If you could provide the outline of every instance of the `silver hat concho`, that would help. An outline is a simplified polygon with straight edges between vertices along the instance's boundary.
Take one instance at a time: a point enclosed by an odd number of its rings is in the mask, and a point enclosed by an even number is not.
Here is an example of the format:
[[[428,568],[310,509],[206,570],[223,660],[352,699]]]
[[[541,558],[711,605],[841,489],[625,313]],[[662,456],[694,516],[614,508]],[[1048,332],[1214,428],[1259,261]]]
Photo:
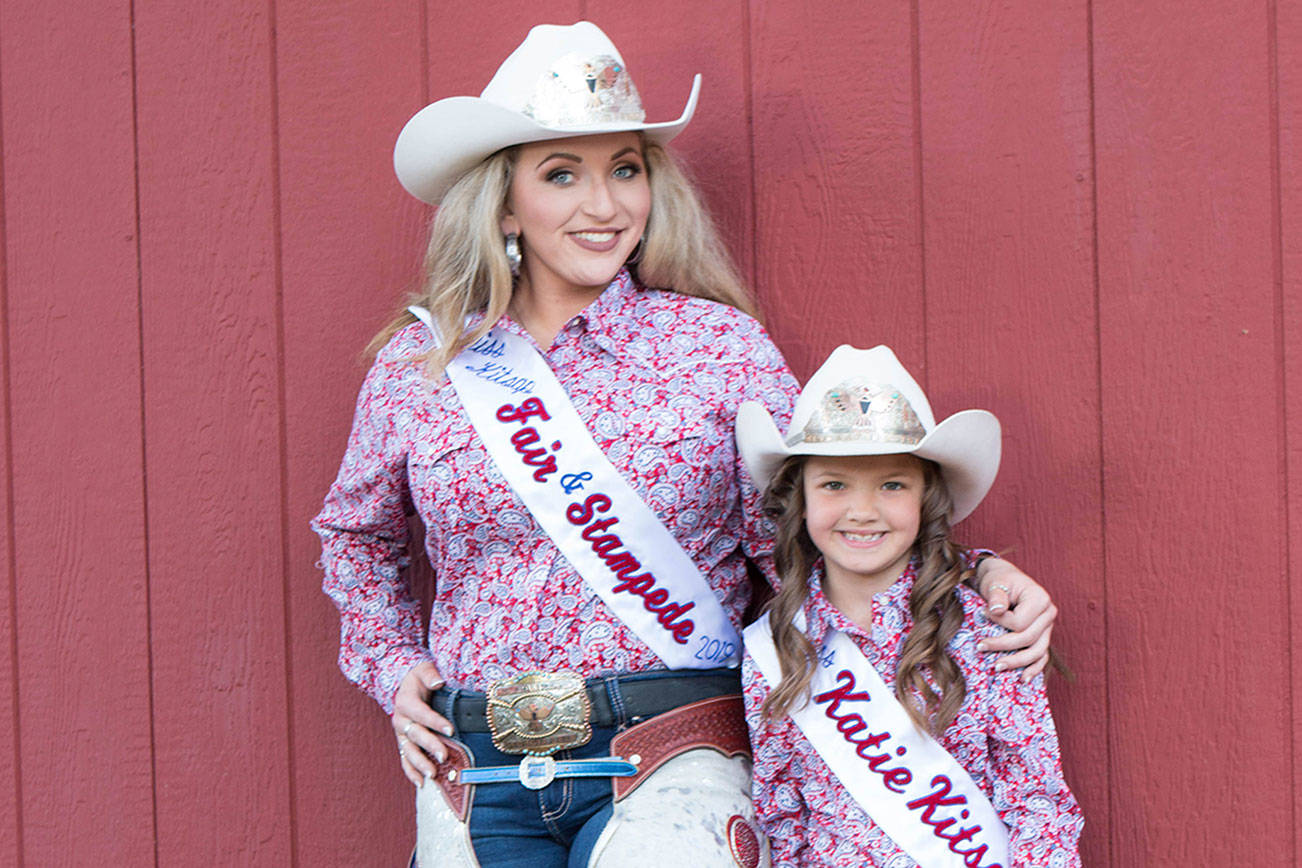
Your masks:
[[[616,122],[642,123],[645,117],[639,94],[623,64],[617,58],[607,55],[586,57],[573,53],[560,57],[539,80],[523,113],[542,125],[554,128],[581,127]]]
[[[799,443],[856,442],[916,445],[925,437],[926,431],[908,400],[894,386],[852,378],[827,391],[802,431],[789,438],[788,447]]]

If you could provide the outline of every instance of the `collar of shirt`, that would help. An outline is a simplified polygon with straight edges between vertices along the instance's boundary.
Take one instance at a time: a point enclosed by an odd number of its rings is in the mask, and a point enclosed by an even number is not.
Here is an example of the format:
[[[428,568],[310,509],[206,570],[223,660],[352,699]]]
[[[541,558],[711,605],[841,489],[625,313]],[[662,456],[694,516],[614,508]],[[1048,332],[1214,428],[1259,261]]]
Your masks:
[[[565,324],[561,334],[572,332],[580,336],[586,335],[597,346],[614,357],[648,367],[652,367],[647,360],[636,352],[632,326],[640,295],[646,291],[632,277],[627,268],[621,268],[607,288],[586,307]],[[522,326],[508,314],[503,315],[500,325],[513,333],[532,340]],[[548,355],[550,348],[541,348],[544,355]]]
[[[810,590],[804,606],[808,636],[816,648],[821,647],[830,631],[838,630],[860,640],[856,643],[879,652],[886,650],[889,641],[905,634],[913,626],[908,603],[918,565],[916,559],[912,559],[900,576],[889,588],[874,595],[872,599],[872,635],[868,634],[833,605],[822,590],[822,582],[825,572],[821,557],[816,563],[808,581]],[[887,611],[898,613],[899,623],[886,624]]]

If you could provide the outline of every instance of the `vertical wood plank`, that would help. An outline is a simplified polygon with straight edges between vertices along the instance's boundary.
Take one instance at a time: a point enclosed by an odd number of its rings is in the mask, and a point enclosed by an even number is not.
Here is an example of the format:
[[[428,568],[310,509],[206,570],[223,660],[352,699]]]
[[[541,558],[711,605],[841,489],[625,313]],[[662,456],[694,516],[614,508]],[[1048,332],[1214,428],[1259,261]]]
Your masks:
[[[1288,656],[1292,675],[1290,720],[1293,823],[1292,864],[1296,864],[1302,852],[1302,722],[1302,660],[1297,649],[1302,646],[1302,522],[1302,3],[1297,0],[1276,0],[1275,7],[1275,71],[1277,79],[1277,158],[1280,205],[1279,225],[1281,300],[1279,328],[1282,346],[1284,432],[1287,444],[1286,465],[1288,532],[1288,585],[1291,637]]]
[[[427,0],[428,100],[432,101],[451,96],[478,96],[506,57],[524,40],[532,26],[539,24],[570,24],[583,18],[585,4],[579,0],[544,0],[532,3],[521,0],[489,0],[476,4],[474,16],[450,14],[448,5],[437,0]]]
[[[997,484],[975,517],[958,528],[961,539],[1008,551],[1010,559],[1049,586],[1064,615],[1053,637],[1079,678],[1073,685],[1051,678],[1050,686],[1068,780],[1087,815],[1084,864],[1107,865],[1108,801],[1107,732],[1097,724],[1107,716],[1099,424],[1098,346],[1095,306],[1088,13],[1085,1],[1047,5],[1029,0],[988,0],[972,4],[921,3],[919,24],[922,163],[925,250],[927,360],[932,404],[941,416],[972,406],[995,411],[1004,426],[1004,456]]]
[[[16,861],[30,865],[149,864],[154,863],[145,523],[141,473],[140,377],[130,14],[128,3],[106,5],[93,15],[65,4],[9,3],[0,8],[0,93],[3,97],[5,276],[11,470],[15,592],[18,723],[21,734],[23,852]]]
[[[22,841],[21,818],[22,792],[20,776],[18,714],[20,692],[15,652],[17,624],[15,606],[17,581],[14,546],[12,453],[11,447],[10,378],[11,365],[5,218],[3,107],[4,55],[0,44],[0,312],[5,313],[0,318],[0,471],[4,485],[0,492],[0,626],[0,678],[3,682],[0,692],[0,790],[10,795],[0,805],[0,861],[17,866],[22,864]]]
[[[623,56],[639,88],[649,122],[676,119],[684,107],[695,72],[702,74],[702,91],[694,119],[669,147],[682,159],[705,198],[735,261],[748,277],[753,273],[752,251],[753,199],[749,105],[746,4],[737,0],[667,0],[653,4],[634,4],[624,0],[588,0],[585,14],[609,35]]]
[[[759,0],[752,4],[751,38],[752,98],[755,138],[756,282],[773,335],[802,381],[841,342],[863,347],[887,342],[912,370],[922,375],[922,273],[913,82],[912,21],[907,3],[875,3],[871,14],[865,14],[863,4],[844,0],[821,4],[817,16],[797,4]]]
[[[278,0],[277,45],[283,269],[287,475],[286,597],[289,602],[290,728],[296,800],[295,857],[299,865],[400,865],[409,856],[414,836],[412,788],[397,766],[391,726],[375,704],[345,680],[336,666],[339,630],[336,609],[320,591],[319,542],[308,526],[337,471],[362,374],[361,350],[393,312],[416,279],[428,210],[402,190],[392,171],[392,145],[404,121],[425,103],[422,3],[376,4],[367,0],[333,3],[327,11],[314,1]]]
[[[1116,582],[1108,600],[1112,809],[1113,865],[1184,864],[1292,865],[1292,787],[1272,746],[1290,743],[1286,657],[1288,635],[1281,451],[1278,417],[1277,305],[1268,10],[1266,3],[1208,2],[1191,15],[1185,3],[1095,0],[1094,37],[1107,576]],[[1246,602],[1252,609],[1249,629],[1235,627],[1232,612]]]
[[[290,865],[281,485],[281,391],[278,338],[274,106],[269,9],[265,0],[242,0],[217,6],[167,1],[136,6],[145,403],[151,563],[159,864]]]

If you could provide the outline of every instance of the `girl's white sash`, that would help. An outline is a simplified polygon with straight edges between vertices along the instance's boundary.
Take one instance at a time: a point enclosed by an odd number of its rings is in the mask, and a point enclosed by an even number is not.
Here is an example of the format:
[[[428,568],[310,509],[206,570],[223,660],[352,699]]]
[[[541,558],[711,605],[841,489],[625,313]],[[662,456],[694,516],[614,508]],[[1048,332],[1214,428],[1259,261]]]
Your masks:
[[[819,652],[820,661],[812,680],[810,701],[790,715],[853,798],[918,865],[933,868],[999,868],[1008,865],[1008,833],[998,814],[973,779],[939,743],[916,726],[871,664],[846,634],[832,630]],[[744,631],[745,646],[771,688],[780,684],[781,672],[767,614]],[[804,629],[803,613],[798,613],[797,628]]]
[[[671,668],[710,668],[740,664],[740,637],[703,575],[670,532],[600,450],[551,368],[533,346],[522,338],[496,326],[453,359],[446,371],[477,433],[497,467],[537,521],[584,580],[617,616]],[[410,310],[440,338],[426,310],[414,306]]]

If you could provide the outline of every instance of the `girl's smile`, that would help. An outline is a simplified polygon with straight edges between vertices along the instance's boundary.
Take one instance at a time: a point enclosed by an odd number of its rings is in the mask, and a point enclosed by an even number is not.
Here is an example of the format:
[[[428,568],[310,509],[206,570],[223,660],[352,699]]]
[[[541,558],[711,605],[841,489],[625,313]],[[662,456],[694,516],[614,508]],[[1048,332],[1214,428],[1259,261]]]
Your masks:
[[[835,457],[811,456],[806,461],[804,472],[805,523],[809,536],[824,557],[827,576],[826,593],[840,609],[837,598],[851,596],[862,600],[889,587],[908,564],[919,530],[924,478],[922,462],[907,454]]]
[[[866,546],[877,543],[885,536],[884,532],[868,533],[857,533],[849,531],[841,531],[843,535],[848,542],[853,545],[862,545]]]

